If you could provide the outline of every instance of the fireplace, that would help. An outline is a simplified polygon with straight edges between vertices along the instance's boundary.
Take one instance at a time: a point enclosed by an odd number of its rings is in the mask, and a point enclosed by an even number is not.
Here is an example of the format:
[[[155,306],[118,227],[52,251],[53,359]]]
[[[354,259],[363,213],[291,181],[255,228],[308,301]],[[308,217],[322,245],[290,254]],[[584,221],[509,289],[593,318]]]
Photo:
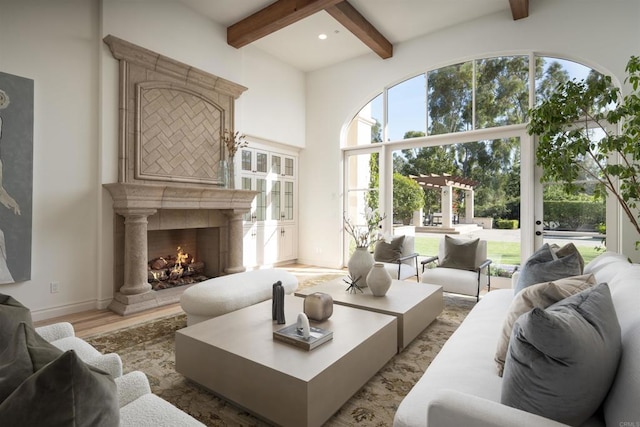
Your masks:
[[[190,285],[154,290],[149,281],[149,259],[174,252],[182,244],[204,262],[204,275],[210,277],[244,271],[242,217],[248,211],[257,192],[224,187],[226,183],[219,178],[218,167],[227,156],[223,136],[226,131],[234,132],[234,101],[247,88],[109,35],[104,40],[119,63],[119,144],[118,183],[103,184],[112,196],[115,215],[114,234],[114,298],[108,308],[123,315],[179,301],[182,291]],[[167,243],[167,247],[157,248],[159,242]]]
[[[114,198],[114,209],[117,214],[115,221],[115,296],[109,308],[122,315],[129,314],[179,301],[180,294],[187,287],[180,287],[154,291],[148,281],[149,241],[149,232],[174,230],[174,234],[190,233],[183,230],[192,230],[197,237],[196,249],[199,257],[205,259],[206,273],[214,277],[244,271],[243,260],[243,241],[242,216],[249,210],[256,193],[252,191],[214,188],[206,189],[140,184],[104,184]]]
[[[148,230],[148,280],[154,291],[193,284],[200,282],[219,275],[219,260],[217,259],[219,251],[219,228],[194,228],[190,229],[156,230]]]

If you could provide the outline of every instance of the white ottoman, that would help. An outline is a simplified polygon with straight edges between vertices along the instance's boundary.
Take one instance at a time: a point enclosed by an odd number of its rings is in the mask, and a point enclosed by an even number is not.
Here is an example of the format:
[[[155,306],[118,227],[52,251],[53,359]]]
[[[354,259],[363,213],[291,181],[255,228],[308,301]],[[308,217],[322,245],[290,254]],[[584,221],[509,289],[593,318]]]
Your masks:
[[[291,294],[298,288],[298,280],[294,275],[284,270],[269,269],[254,270],[213,278],[194,285],[183,292],[180,301],[181,307],[187,314],[187,324],[192,325],[235,310],[267,300],[272,298],[273,284],[281,280],[286,294]]]

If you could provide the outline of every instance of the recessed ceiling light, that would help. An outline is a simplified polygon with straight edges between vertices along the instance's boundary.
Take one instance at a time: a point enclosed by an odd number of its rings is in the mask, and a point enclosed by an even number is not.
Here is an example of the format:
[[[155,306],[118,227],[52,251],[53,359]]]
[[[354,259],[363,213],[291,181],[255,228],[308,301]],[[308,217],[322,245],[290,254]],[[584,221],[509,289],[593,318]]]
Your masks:
[[[318,37],[320,40],[324,40],[327,39],[327,35],[323,33],[321,34],[319,34]]]

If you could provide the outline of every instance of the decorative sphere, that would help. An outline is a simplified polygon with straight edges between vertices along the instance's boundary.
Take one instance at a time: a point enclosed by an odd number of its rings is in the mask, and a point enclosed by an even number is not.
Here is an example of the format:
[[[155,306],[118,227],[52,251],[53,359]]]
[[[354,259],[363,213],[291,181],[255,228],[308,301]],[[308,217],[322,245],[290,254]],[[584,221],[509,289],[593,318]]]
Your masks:
[[[303,310],[309,319],[316,321],[323,321],[329,318],[333,313],[333,300],[331,296],[325,293],[317,292],[305,297],[303,306]]]

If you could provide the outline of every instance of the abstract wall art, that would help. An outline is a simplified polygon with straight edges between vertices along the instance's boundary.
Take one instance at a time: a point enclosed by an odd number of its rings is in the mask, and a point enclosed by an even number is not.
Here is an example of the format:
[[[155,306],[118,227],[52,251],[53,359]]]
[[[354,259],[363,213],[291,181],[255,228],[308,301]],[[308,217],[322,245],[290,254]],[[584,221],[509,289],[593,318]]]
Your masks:
[[[0,284],[19,282],[30,280],[31,276],[32,200],[33,178],[34,80],[0,72]]]

